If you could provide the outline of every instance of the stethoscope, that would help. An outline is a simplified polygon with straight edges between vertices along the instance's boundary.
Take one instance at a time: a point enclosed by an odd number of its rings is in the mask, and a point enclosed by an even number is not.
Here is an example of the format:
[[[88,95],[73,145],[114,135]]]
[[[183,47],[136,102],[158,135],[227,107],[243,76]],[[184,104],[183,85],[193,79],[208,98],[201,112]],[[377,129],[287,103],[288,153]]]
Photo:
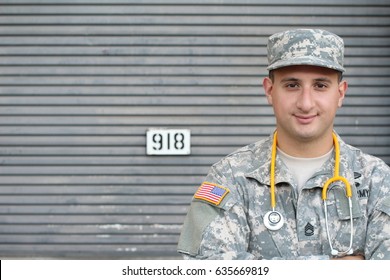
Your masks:
[[[337,137],[335,133],[333,133],[333,139],[335,154],[335,160],[334,173],[333,177],[326,181],[322,190],[322,199],[324,204],[325,222],[327,235],[332,255],[335,256],[342,256],[354,254],[353,253],[352,245],[353,241],[353,228],[352,205],[352,192],[351,187],[347,179],[339,175],[340,154],[340,150],[338,141]],[[351,228],[350,235],[350,239],[349,248],[345,251],[339,251],[335,249],[332,245],[331,239],[329,231],[328,220],[327,201],[328,191],[333,187],[329,188],[331,183],[338,182],[336,181],[340,181],[345,185],[346,195],[347,199],[348,198]],[[263,218],[264,224],[266,228],[273,231],[278,230],[282,227],[284,223],[284,219],[280,212],[275,210],[276,205],[275,188],[275,168],[276,164],[277,142],[277,134],[276,130],[273,137],[273,141],[271,155],[270,186],[271,206],[272,210],[267,212]]]

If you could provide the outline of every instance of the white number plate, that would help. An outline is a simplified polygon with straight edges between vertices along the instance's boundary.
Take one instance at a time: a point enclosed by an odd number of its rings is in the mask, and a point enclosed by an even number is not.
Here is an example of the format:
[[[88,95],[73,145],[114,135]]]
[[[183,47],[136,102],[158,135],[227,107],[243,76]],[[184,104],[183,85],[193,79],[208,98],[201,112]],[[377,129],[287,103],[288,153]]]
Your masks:
[[[147,131],[146,137],[146,141],[147,155],[190,155],[191,135],[190,130],[186,129],[151,129]]]

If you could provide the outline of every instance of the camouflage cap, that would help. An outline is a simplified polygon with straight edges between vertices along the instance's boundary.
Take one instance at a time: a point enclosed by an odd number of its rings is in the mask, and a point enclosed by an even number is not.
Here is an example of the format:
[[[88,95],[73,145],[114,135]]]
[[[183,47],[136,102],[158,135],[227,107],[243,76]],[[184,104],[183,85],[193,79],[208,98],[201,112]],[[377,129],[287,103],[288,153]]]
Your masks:
[[[299,65],[308,65],[319,66],[334,69],[342,72],[346,71],[343,66],[344,54],[344,46],[343,39],[332,33],[324,30],[316,29],[295,29],[277,33],[269,37],[267,46],[268,54],[268,65],[267,70],[272,70],[286,66]]]

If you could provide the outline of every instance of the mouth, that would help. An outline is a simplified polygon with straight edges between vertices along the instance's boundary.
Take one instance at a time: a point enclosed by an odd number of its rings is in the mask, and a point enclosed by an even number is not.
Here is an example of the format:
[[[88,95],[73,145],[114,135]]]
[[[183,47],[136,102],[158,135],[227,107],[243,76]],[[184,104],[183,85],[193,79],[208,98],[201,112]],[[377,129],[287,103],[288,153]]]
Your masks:
[[[297,120],[299,123],[304,125],[309,124],[313,122],[317,116],[318,115],[294,115],[294,116]]]

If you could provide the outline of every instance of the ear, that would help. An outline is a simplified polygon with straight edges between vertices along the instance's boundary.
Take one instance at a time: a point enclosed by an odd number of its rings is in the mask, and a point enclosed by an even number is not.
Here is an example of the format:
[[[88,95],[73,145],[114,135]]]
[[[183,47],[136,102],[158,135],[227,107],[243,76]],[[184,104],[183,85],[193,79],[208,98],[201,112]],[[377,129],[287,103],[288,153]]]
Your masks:
[[[272,80],[268,77],[265,77],[263,81],[263,86],[265,93],[267,99],[269,104],[272,105],[272,94],[273,84]]]
[[[338,105],[339,109],[341,107],[347,91],[348,87],[348,86],[347,82],[343,80],[339,84],[339,96]]]

